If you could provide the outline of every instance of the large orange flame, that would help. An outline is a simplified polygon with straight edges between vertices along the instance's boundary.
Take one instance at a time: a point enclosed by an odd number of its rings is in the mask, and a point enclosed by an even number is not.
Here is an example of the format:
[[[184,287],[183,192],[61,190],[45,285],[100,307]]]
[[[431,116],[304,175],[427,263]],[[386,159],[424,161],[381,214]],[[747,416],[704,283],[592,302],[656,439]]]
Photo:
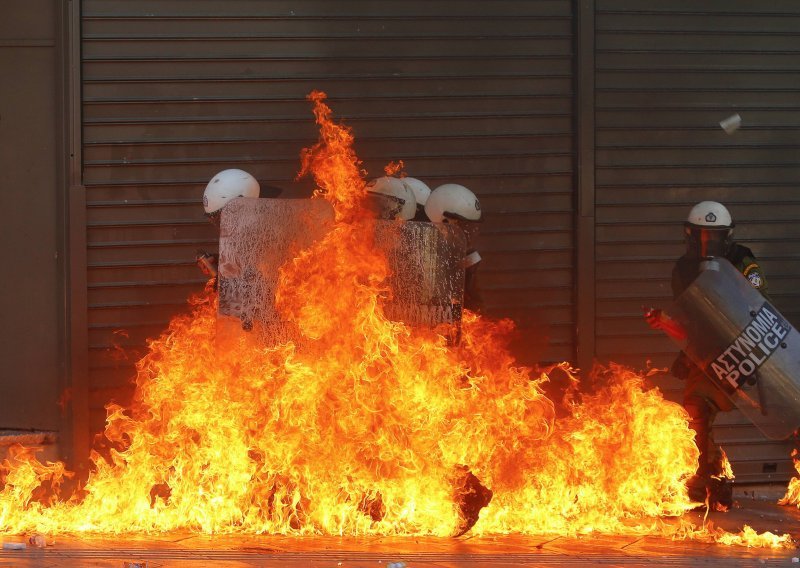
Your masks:
[[[617,365],[596,369],[589,386],[558,409],[541,388],[554,370],[579,381],[570,365],[534,370],[517,365],[505,346],[514,324],[465,313],[460,347],[449,347],[445,335],[388,320],[383,311],[389,265],[368,237],[375,221],[362,205],[365,185],[350,130],[333,122],[323,92],[310,94],[320,131],[320,142],[303,153],[302,173],[313,174],[321,196],[334,204],[337,222],[323,238],[281,268],[277,305],[286,319],[295,322],[307,341],[302,349],[290,342],[265,349],[250,336],[216,337],[216,300],[210,291],[192,301],[192,313],[175,318],[138,364],[137,393],[130,409],[109,405],[105,435],[110,445],[92,453],[93,471],[80,493],[54,498],[66,472],[61,464],[39,464],[29,451],[15,451],[1,466],[0,531],[7,533],[128,533],[185,529],[210,533],[420,534],[451,535],[459,528],[460,481],[467,471],[495,494],[472,531],[479,533],[573,534],[588,533],[652,534],[763,546],[787,546],[788,537],[732,535],[684,522],[679,516],[692,507],[684,485],[696,465],[697,453],[685,411],[645,385],[645,376]]]

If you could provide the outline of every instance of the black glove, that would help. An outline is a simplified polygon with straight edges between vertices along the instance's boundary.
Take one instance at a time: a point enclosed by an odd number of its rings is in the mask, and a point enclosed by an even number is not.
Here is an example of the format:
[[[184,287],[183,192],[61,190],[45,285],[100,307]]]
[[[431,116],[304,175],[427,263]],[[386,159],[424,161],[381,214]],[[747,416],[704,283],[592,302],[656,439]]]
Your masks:
[[[681,380],[686,380],[688,377],[693,364],[689,359],[687,355],[682,351],[675,360],[672,365],[670,370],[672,375]]]
[[[478,268],[479,264],[475,264],[465,269],[464,307],[471,311],[479,313],[483,311],[484,305],[482,295],[478,283]]]
[[[211,278],[216,278],[218,271],[218,255],[201,250],[199,250],[195,260],[203,273]]]

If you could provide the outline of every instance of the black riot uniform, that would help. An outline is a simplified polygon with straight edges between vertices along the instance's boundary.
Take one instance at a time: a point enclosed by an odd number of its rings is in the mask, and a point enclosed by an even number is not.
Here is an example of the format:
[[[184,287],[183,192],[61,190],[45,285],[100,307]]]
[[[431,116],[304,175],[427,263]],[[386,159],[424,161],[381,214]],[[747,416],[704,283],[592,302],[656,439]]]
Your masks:
[[[470,311],[482,313],[484,305],[478,282],[478,268],[481,261],[481,257],[476,249],[470,249],[467,253],[464,259],[465,275],[464,300],[464,307]]]

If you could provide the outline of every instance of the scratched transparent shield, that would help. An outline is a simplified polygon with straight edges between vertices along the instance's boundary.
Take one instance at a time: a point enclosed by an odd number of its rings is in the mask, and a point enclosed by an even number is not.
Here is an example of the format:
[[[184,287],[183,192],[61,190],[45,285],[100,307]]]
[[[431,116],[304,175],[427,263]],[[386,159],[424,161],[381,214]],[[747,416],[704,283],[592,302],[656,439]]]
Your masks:
[[[333,224],[334,212],[329,203],[321,199],[273,199],[239,198],[230,202],[222,211],[220,231],[218,334],[232,335],[245,330],[257,336],[262,343],[269,345],[301,341],[301,334],[295,323],[284,320],[275,305],[275,296],[278,288],[279,268],[317,240],[323,237]]]
[[[681,346],[691,360],[702,369],[727,395],[742,413],[746,415],[768,438],[785,439],[800,426],[800,335],[772,304],[763,297],[736,268],[725,259],[715,258],[702,263],[700,274],[667,311],[685,327],[688,336],[686,343]]]
[[[463,231],[454,225],[409,221],[402,223],[391,221],[378,221],[375,230],[375,246],[386,254],[391,273],[387,283],[393,292],[384,305],[384,312],[389,319],[415,326],[437,327],[442,324],[456,325],[460,323],[464,291],[464,270],[463,261],[466,249],[466,239]]]
[[[306,341],[296,324],[285,320],[275,304],[280,267],[327,233],[334,224],[334,211],[327,201],[319,199],[260,199],[240,198],[230,202],[222,211],[220,231],[218,337],[235,337],[245,330],[266,345],[272,346],[290,341],[301,347]],[[373,240],[375,247],[385,253],[391,273],[386,283],[391,290],[383,299],[385,313],[389,319],[415,326],[438,327],[444,325],[448,333],[458,334],[464,289],[464,268],[462,262],[465,254],[466,240],[464,233],[455,226],[417,222],[375,221],[373,233],[363,236]]]

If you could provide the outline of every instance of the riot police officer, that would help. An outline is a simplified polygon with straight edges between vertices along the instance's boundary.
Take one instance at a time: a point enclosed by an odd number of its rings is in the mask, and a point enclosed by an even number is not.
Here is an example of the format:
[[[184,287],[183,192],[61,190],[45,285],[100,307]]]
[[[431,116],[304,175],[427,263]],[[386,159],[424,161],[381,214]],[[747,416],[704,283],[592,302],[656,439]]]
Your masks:
[[[746,277],[752,286],[760,291],[767,298],[767,281],[751,249],[733,241],[734,224],[728,209],[720,203],[713,201],[704,201],[697,204],[691,209],[684,225],[686,252],[676,263],[672,272],[672,286],[673,298],[677,298],[699,275],[702,261],[712,257],[724,257]],[[734,405],[727,395],[698,367],[682,351],[672,365],[671,373],[684,381],[683,405],[690,417],[689,426],[696,432],[695,440],[700,453],[697,473],[688,483],[689,494],[692,499],[702,502],[706,499],[710,478],[715,472],[716,452],[712,450],[713,444],[711,429],[716,413],[733,410]],[[650,310],[645,316],[649,325],[664,332],[680,342],[687,336],[681,326],[658,310]]]

